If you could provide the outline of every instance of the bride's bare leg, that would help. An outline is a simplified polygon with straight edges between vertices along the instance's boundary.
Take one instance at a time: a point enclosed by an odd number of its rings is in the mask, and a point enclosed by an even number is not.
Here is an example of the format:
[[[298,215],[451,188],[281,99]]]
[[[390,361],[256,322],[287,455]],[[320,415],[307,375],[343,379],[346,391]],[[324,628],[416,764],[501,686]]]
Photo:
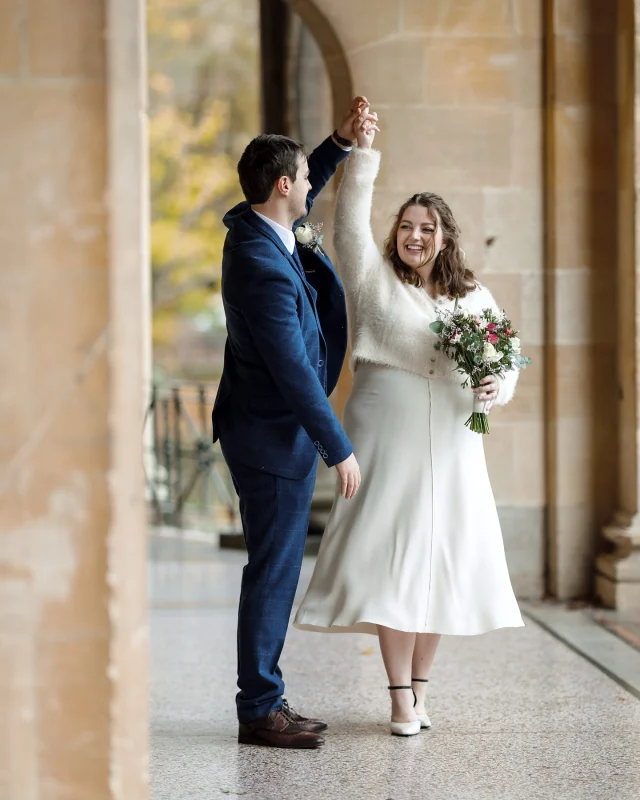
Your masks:
[[[432,665],[434,661],[438,645],[440,641],[440,634],[428,634],[416,634],[416,637],[412,660],[412,678],[428,679],[430,674]],[[416,681],[412,683],[413,689],[417,699],[415,710],[416,714],[426,714],[425,703],[428,683]]]
[[[378,626],[380,645],[382,656],[390,686],[411,686],[411,677],[412,661],[416,640],[416,634],[404,632],[384,627]],[[390,692],[392,704],[392,722],[409,722],[416,719],[413,703],[414,702],[413,693],[409,690],[398,690]]]

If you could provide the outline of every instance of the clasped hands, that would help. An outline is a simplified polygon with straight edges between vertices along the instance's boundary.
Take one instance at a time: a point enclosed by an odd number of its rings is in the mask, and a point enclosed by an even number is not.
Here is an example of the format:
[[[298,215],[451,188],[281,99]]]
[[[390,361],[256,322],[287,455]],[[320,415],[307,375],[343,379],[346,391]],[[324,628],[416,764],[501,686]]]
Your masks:
[[[353,142],[357,141],[358,146],[362,148],[370,148],[375,136],[375,132],[380,130],[377,126],[378,118],[377,113],[370,112],[370,104],[366,97],[362,96],[357,96],[352,102],[351,106],[337,130],[338,135],[343,138]]]

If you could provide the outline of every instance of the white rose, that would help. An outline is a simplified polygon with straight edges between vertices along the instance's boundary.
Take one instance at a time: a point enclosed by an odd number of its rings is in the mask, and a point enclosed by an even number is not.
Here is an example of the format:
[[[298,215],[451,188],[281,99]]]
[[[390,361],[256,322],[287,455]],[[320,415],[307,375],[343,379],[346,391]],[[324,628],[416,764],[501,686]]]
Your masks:
[[[315,239],[315,235],[312,229],[305,225],[300,225],[296,230],[296,238],[299,243],[303,245],[309,244]]]
[[[515,353],[519,354],[520,352],[521,346],[520,339],[517,337],[513,337],[510,339],[511,345]]]
[[[491,343],[487,342],[484,345],[483,356],[483,360],[492,363],[497,361],[501,359],[501,354],[497,352],[495,347]]]

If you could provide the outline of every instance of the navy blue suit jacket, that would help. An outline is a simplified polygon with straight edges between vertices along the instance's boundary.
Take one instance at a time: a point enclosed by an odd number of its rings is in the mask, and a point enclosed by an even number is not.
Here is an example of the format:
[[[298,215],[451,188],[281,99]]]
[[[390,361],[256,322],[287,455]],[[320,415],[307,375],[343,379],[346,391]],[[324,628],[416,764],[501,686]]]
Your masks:
[[[327,254],[298,246],[291,256],[277,233],[244,202],[232,209],[223,220],[228,229],[222,261],[222,294],[227,328],[224,367],[212,415],[215,442],[219,437],[225,453],[245,464],[284,477],[298,479],[310,475],[319,453],[329,467],[343,461],[354,451],[328,400],[338,380],[347,348],[347,323],[344,290]],[[349,155],[328,138],[308,158],[311,187],[307,200],[307,215],[316,196],[333,175],[340,162]]]

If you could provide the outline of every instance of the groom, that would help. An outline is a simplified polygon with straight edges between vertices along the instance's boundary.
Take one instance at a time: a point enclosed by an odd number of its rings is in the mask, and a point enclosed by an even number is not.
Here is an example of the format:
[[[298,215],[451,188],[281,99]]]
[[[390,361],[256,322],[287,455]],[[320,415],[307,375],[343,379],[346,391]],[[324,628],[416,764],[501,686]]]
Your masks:
[[[213,411],[214,442],[218,437],[239,498],[248,562],[243,571],[238,620],[238,685],[237,704],[240,743],[292,748],[314,748],[324,743],[325,723],[297,715],[283,698],[284,685],[278,663],[284,642],[303,557],[318,453],[329,467],[336,465],[343,497],[352,498],[359,487],[360,475],[353,449],[328,400],[338,380],[348,343],[344,292],[329,257],[318,247],[299,247],[294,231],[311,209],[313,201],[351,150],[354,122],[361,114],[369,116],[367,99],[358,96],[338,129],[307,158],[301,144],[281,135],[261,135],[249,143],[238,164],[239,181],[246,199],[223,218],[227,228],[222,267],[222,293],[228,334],[223,371]]]

